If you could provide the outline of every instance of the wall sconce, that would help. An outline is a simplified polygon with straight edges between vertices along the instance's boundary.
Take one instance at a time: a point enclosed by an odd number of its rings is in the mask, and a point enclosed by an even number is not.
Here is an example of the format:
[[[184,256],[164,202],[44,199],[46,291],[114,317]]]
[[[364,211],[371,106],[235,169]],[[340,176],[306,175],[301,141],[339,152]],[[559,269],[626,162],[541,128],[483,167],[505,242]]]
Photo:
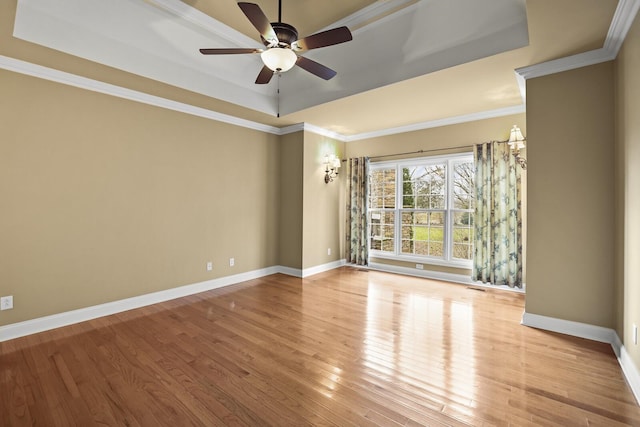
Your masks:
[[[333,155],[328,155],[328,153],[325,157],[325,171],[324,182],[327,183],[332,182],[338,175],[338,171],[341,166],[341,160],[337,156]]]
[[[511,130],[509,139],[508,143],[513,153],[515,159],[518,164],[525,170],[527,169],[527,162],[525,158],[521,157],[520,150],[525,147],[525,139],[520,129],[516,124]]]

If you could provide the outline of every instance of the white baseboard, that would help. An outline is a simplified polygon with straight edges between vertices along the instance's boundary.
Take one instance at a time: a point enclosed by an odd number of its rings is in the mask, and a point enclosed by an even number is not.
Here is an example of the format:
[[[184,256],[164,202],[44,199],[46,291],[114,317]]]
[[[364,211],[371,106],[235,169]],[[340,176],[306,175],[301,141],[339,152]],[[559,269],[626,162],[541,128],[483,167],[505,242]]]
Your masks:
[[[302,275],[299,277],[305,278],[309,276],[321,273],[327,271],[335,269],[345,265],[347,260],[342,259],[341,260],[335,261],[328,263],[305,269],[302,271]]]
[[[356,266],[359,268],[367,268],[374,270],[413,276],[462,284],[477,287],[482,287],[490,289],[494,289],[505,290],[515,292],[524,293],[524,285],[522,289],[505,286],[498,286],[487,284],[481,282],[473,281],[470,276],[466,275],[428,270],[421,270],[408,267],[396,266],[396,265],[372,262],[367,266]]]
[[[275,266],[197,283],[178,287],[115,301],[65,312],[16,323],[0,327],[0,342],[93,319],[182,297],[262,277],[280,272],[280,266]]]
[[[302,270],[284,266],[278,266],[278,272],[284,274],[295,277],[302,278]]]
[[[278,266],[278,272],[284,274],[292,276],[301,278],[305,278],[309,276],[327,271],[338,268],[345,265],[347,260],[343,259],[335,261],[329,263],[320,265],[305,269],[299,269],[288,267],[282,266]]]
[[[613,329],[577,322],[560,319],[524,312],[522,318],[521,324],[527,326],[578,337],[606,343],[611,345],[621,367],[626,380],[630,387],[638,405],[640,405],[640,372],[630,357],[618,335]]]
[[[640,406],[640,372],[631,359],[629,355],[624,346],[621,346],[620,353],[618,360],[623,372],[626,379],[629,384],[636,399],[636,401]]]
[[[341,260],[303,270],[282,266],[274,266],[188,285],[178,287],[124,299],[56,314],[7,325],[0,327],[0,342],[49,330],[109,315],[203,292],[278,273],[284,274],[300,278],[337,268],[345,264],[345,260]]]
[[[607,343],[614,344],[614,336],[617,335],[613,329],[577,322],[565,320],[539,315],[524,312],[522,318],[521,324],[527,326],[550,331]]]

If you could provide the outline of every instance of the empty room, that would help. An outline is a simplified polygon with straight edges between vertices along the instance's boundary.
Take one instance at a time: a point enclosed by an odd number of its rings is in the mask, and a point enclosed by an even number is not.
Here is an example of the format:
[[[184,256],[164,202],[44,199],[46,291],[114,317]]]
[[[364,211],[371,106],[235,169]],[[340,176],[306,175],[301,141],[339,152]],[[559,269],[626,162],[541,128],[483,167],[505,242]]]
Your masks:
[[[234,0],[3,0],[0,4],[0,425],[264,426],[640,426],[640,225],[640,0],[253,0],[245,3]]]

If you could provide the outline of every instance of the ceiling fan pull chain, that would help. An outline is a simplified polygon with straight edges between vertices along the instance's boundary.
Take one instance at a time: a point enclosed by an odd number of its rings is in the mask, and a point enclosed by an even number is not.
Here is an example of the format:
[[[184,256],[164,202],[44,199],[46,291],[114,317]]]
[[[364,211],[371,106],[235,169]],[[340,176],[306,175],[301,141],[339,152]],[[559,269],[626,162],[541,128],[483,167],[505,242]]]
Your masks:
[[[280,83],[281,73],[279,72],[277,72],[277,116],[279,119],[280,115]]]

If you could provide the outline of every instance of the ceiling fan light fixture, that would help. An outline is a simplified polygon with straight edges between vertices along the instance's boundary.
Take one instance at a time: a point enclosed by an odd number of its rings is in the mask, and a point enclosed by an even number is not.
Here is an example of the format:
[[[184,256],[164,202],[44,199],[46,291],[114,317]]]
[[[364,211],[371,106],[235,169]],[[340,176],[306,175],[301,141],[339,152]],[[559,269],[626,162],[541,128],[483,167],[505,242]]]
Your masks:
[[[285,72],[291,69],[295,64],[298,58],[296,54],[292,50],[287,48],[274,47],[268,49],[261,53],[262,60],[267,67],[273,71]]]

